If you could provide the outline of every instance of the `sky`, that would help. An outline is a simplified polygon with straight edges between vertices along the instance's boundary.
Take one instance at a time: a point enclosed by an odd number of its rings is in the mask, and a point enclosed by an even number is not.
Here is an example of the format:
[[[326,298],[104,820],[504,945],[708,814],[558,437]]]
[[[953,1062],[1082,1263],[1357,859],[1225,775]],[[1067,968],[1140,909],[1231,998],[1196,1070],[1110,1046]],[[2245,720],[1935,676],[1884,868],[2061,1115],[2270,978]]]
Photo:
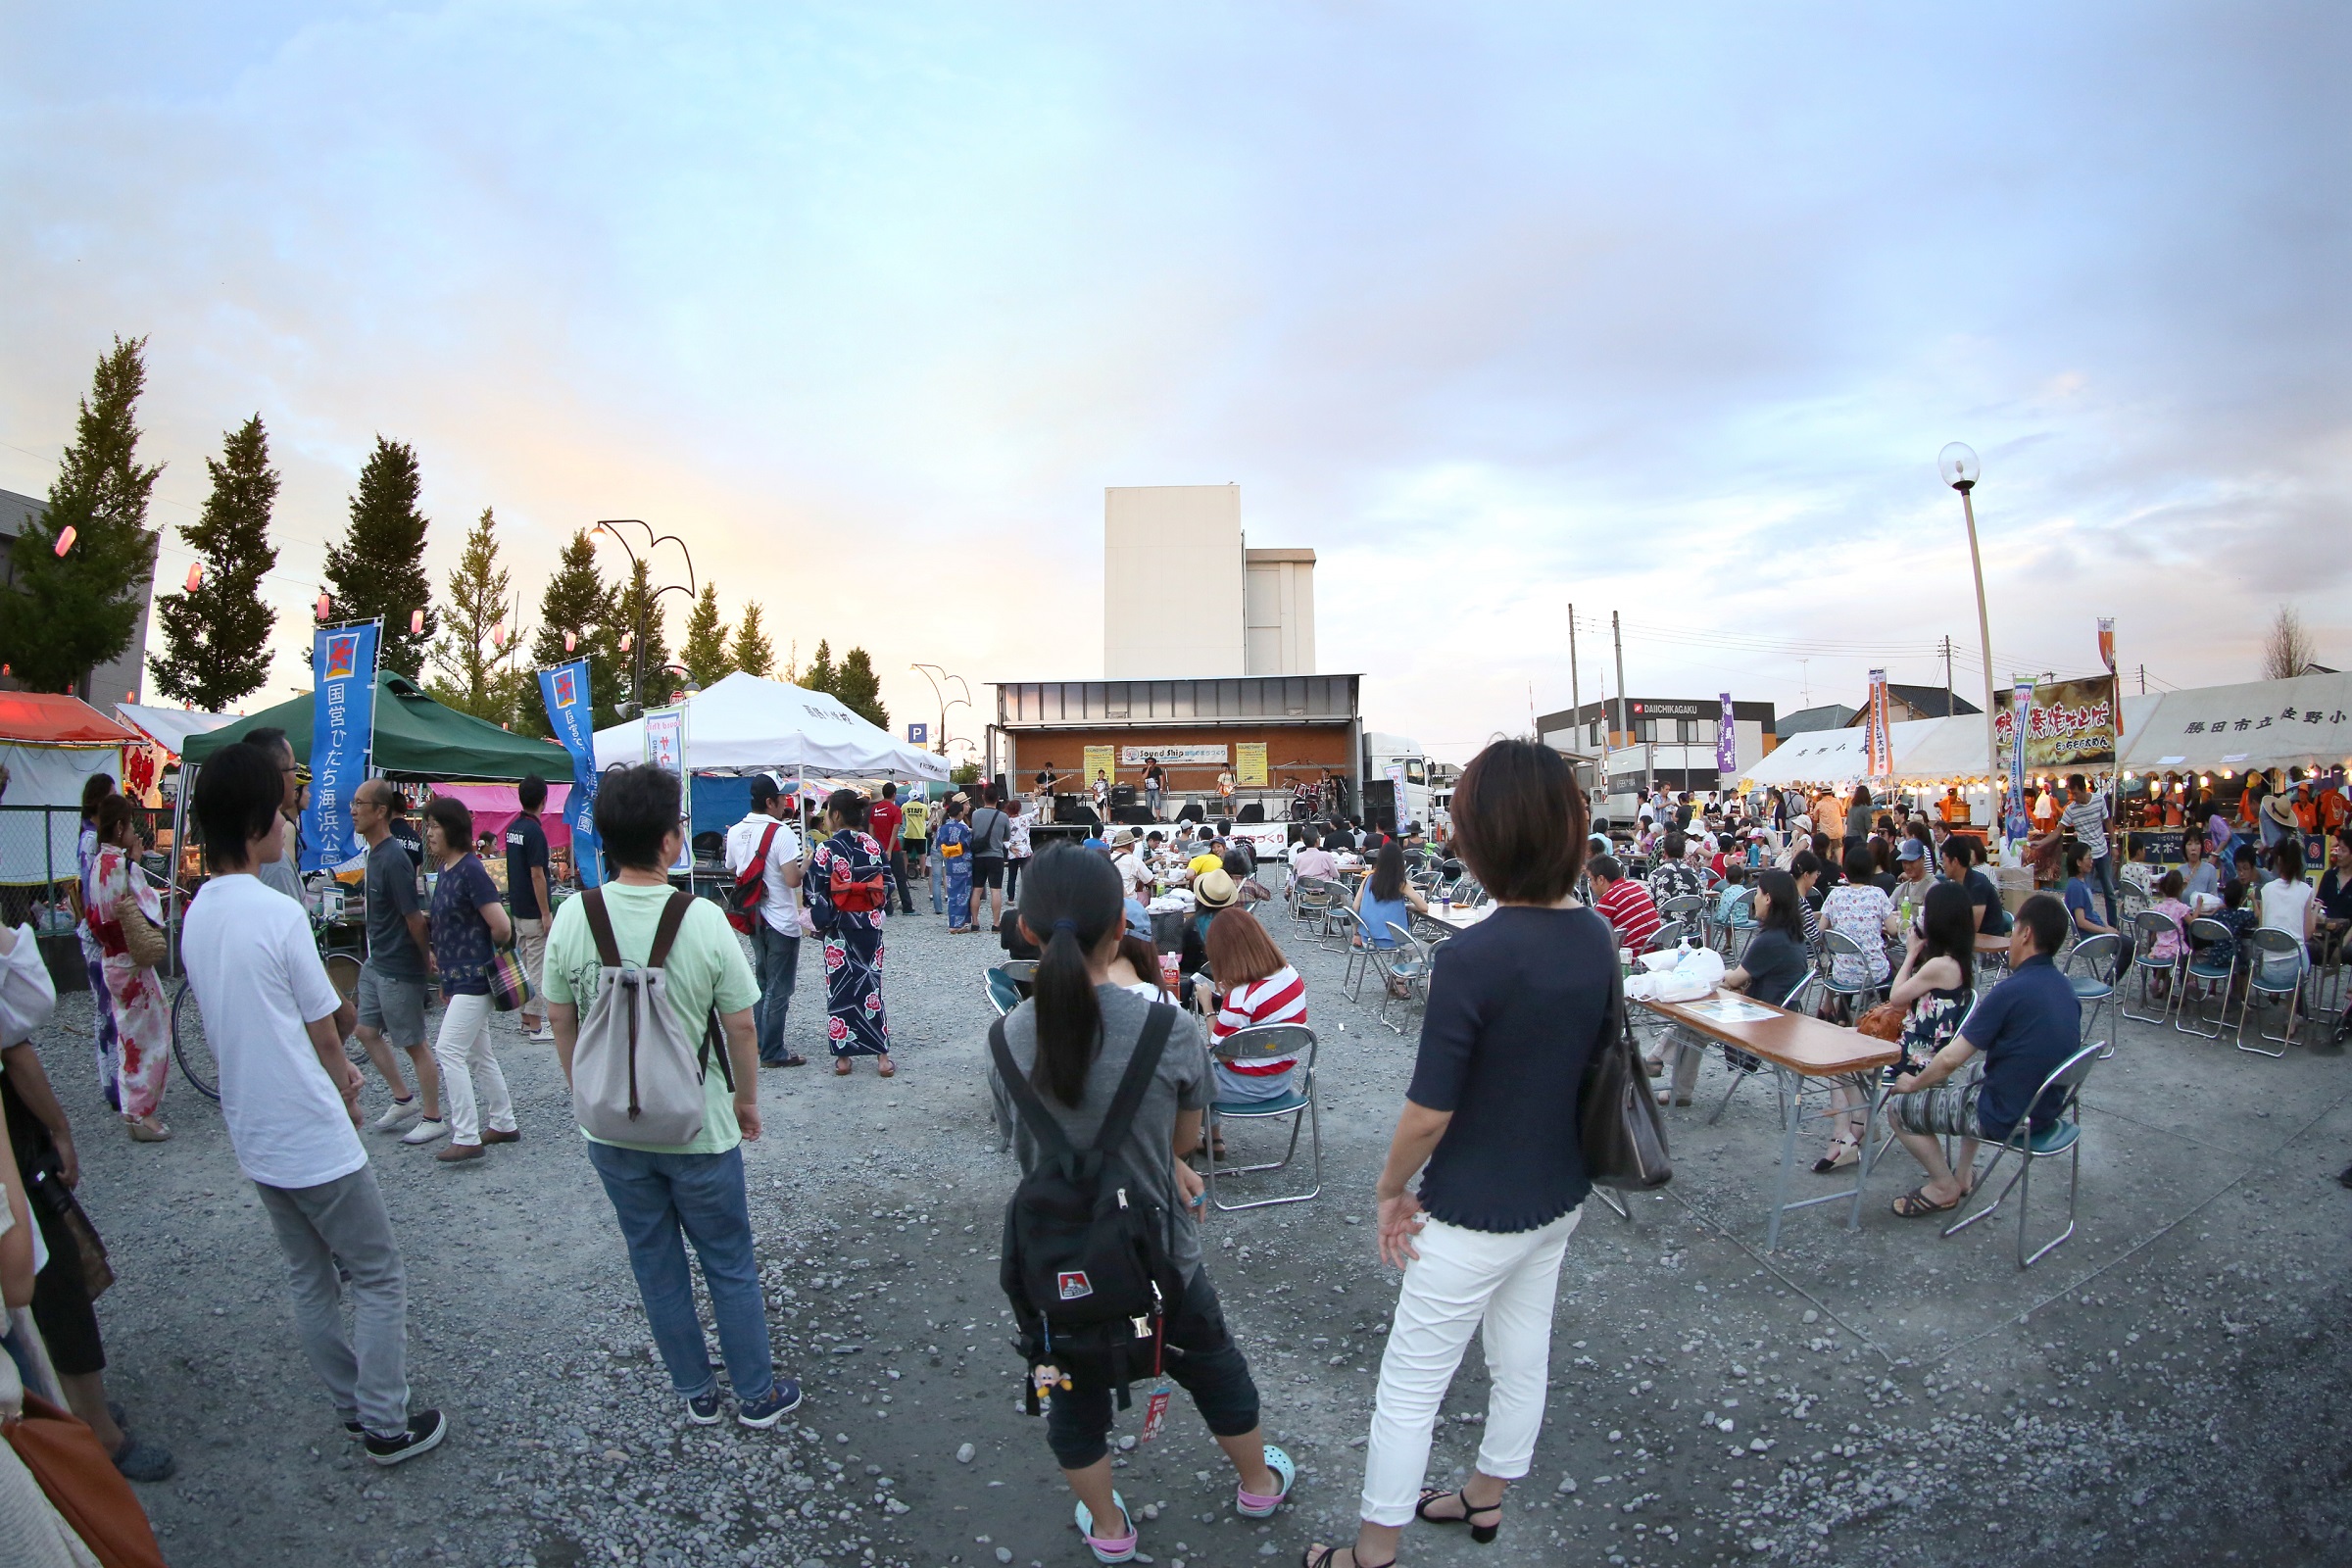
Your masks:
[[[1578,615],[1578,693],[1615,692],[1607,618],[1621,612],[1631,695],[1856,704],[1872,666],[1914,683],[1984,687],[1960,504],[1935,471],[1946,441],[1972,443],[1995,673],[2095,668],[2095,617],[2116,616],[2128,690],[2253,679],[2270,615],[2295,606],[2329,664],[2352,665],[2349,562],[2352,12],[2329,5],[1519,6],[611,6],[486,3],[6,7],[0,27],[0,488],[43,494],[96,359],[116,333],[149,338],[144,428],[172,585],[223,433],[259,411],[280,467],[280,660],[257,705],[303,688],[309,604],[376,433],[416,447],[438,581],[481,509],[493,508],[532,622],[538,588],[571,529],[635,516],[684,538],[729,617],[760,600],[779,648],[867,647],[896,720],[938,717],[918,661],[983,682],[1099,677],[1103,487],[1238,482],[1251,544],[1315,548],[1319,666],[1363,673],[1365,720],[1454,760],[1570,702],[1569,605]]]

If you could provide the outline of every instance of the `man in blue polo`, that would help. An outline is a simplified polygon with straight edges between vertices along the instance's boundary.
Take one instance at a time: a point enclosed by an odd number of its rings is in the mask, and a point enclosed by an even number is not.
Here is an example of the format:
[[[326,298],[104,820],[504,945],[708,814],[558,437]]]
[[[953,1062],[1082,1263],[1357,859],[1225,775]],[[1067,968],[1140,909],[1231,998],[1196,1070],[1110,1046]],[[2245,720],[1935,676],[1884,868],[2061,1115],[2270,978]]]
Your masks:
[[[1973,1186],[1979,1139],[1999,1143],[2010,1136],[2047,1077],[2081,1049],[2081,1004],[2068,978],[2053,961],[2067,937],[2069,918],[2065,905],[2045,893],[2026,900],[2010,933],[2011,974],[1980,1001],[1954,1037],[1921,1072],[1897,1076],[1886,1107],[1891,1130],[1927,1172],[1927,1182],[1893,1201],[1895,1214],[1918,1218],[1952,1210]],[[1946,1082],[1980,1053],[1985,1057],[1981,1079],[1967,1083]],[[1944,1160],[1940,1138],[1961,1138],[1957,1171]],[[2036,1132],[2055,1121],[2055,1107],[2045,1103],[2036,1115]]]

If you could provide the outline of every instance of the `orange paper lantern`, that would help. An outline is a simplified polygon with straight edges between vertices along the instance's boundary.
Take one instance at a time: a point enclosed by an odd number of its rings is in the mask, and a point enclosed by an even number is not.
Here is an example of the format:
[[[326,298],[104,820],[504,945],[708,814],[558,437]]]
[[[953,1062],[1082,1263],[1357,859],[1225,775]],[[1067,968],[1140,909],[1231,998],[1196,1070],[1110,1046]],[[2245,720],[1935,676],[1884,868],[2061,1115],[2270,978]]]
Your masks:
[[[185,590],[190,593],[197,592],[202,583],[203,569],[201,562],[191,564],[185,579]]]
[[[77,529],[70,524],[60,532],[54,547],[55,554],[61,558],[71,550],[77,536]]]

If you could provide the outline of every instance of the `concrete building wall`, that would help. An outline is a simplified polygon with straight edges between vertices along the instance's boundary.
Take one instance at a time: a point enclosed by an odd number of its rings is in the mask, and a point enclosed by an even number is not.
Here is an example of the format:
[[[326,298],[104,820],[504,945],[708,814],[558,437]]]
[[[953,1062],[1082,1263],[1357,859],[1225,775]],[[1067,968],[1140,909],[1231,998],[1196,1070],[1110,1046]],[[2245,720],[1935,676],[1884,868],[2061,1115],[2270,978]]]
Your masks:
[[[127,649],[116,659],[87,672],[74,693],[111,718],[116,701],[146,701],[150,696],[145,665],[152,606],[152,573],[133,588],[141,608]],[[39,519],[46,507],[40,499],[0,489],[0,585],[14,586],[14,539]],[[20,683],[11,676],[0,676],[0,690],[20,690]]]
[[[1104,679],[1239,676],[1249,673],[1245,610],[1247,587],[1238,485],[1106,487],[1104,494]]]
[[[1246,652],[1248,675],[1314,674],[1315,670],[1313,593],[1314,552],[1310,549],[1249,549],[1245,551],[1247,615]]]

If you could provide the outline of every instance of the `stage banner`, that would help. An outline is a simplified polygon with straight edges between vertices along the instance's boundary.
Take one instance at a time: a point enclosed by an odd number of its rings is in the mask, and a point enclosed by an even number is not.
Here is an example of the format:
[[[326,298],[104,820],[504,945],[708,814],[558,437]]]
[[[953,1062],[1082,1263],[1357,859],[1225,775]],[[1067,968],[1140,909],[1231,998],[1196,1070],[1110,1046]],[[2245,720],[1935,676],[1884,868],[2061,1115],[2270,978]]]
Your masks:
[[[1222,765],[1228,761],[1228,749],[1222,745],[1130,745],[1119,749],[1120,763],[1127,766],[1138,767],[1156,760],[1162,764]],[[1088,748],[1090,755],[1097,750],[1108,752],[1110,748]],[[1090,762],[1089,783],[1093,779]],[[1258,748],[1261,755],[1264,749],[1261,743]]]
[[[1082,793],[1090,792],[1098,776],[1111,783],[1117,782],[1116,747],[1108,746],[1085,746],[1083,750],[1083,778],[1078,790]]]
[[[1891,751],[1889,694],[1885,669],[1873,669],[1869,673],[1866,725],[1867,772],[1872,779],[1884,778],[1891,773]]]
[[[314,712],[312,726],[310,802],[303,813],[302,872],[337,867],[365,854],[366,847],[353,826],[350,811],[352,794],[368,775],[372,737],[374,688],[381,623],[377,620],[333,628],[318,628],[314,635]]]
[[[572,837],[572,857],[580,887],[584,889],[600,886],[604,879],[601,850],[594,823],[594,808],[599,776],[594,761],[593,720],[588,661],[584,658],[538,673],[538,681],[555,739],[570,754],[574,780],[564,808],[564,818]]]
[[[1238,786],[1246,788],[1265,788],[1268,782],[1268,762],[1266,742],[1240,742],[1235,745],[1235,772]]]
[[[2115,702],[2112,678],[2104,675],[2083,679],[2040,683],[2032,687],[2024,718],[2025,745],[2022,769],[2029,773],[2112,768],[2116,759]],[[1994,727],[1998,767],[2013,772],[2014,738],[2019,727],[2016,700],[1998,704]]]
[[[1719,788],[1728,789],[1733,787],[1739,768],[1739,760],[1732,695],[1724,692],[1720,699],[1720,715],[1718,725],[1716,762]]]
[[[680,812],[686,822],[692,821],[691,790],[692,776],[686,766],[686,709],[682,706],[648,710],[644,720],[643,733],[646,761],[675,774],[680,780],[681,794]],[[670,866],[670,874],[691,875],[694,863],[691,842],[689,838],[682,841],[678,862]]]

